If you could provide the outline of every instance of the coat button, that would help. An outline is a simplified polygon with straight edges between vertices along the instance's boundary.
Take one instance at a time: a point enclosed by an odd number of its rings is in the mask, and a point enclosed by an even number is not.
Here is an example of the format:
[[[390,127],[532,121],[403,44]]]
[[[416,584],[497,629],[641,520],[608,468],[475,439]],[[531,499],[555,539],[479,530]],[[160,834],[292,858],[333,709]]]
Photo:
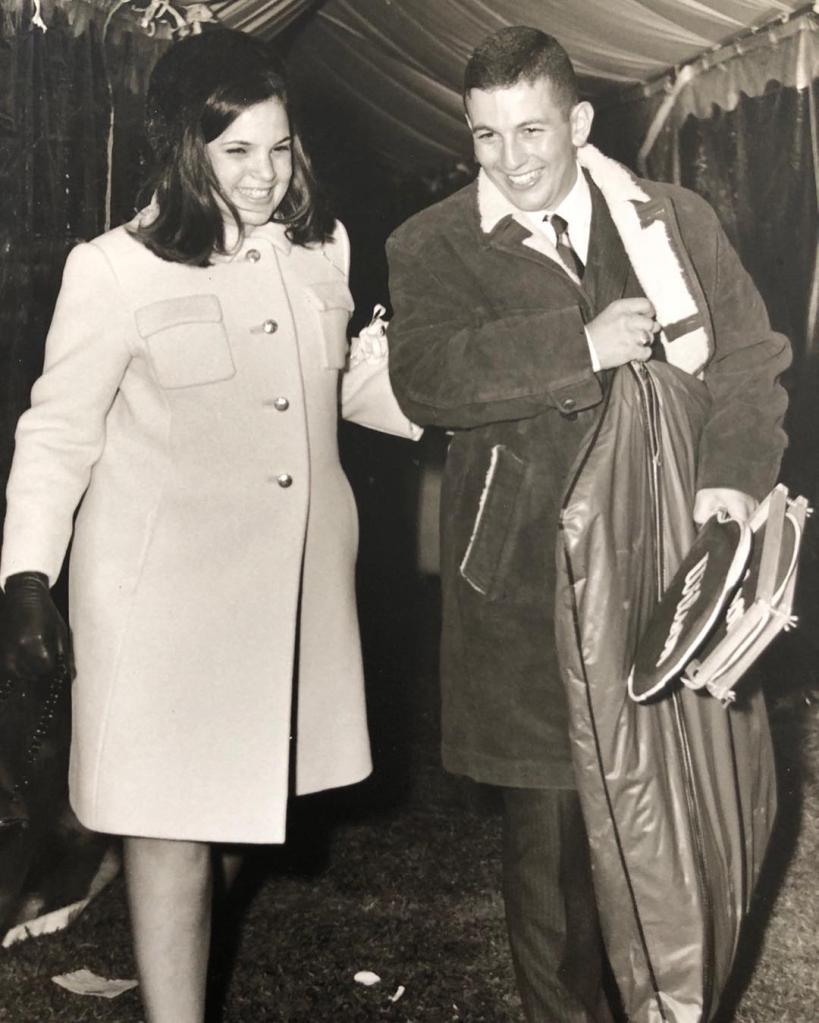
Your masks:
[[[281,411],[286,411],[289,407],[290,404],[288,399],[282,396],[274,399],[273,404],[276,410]]]
[[[261,259],[261,252],[253,247],[246,252],[245,257],[246,260],[255,263]]]
[[[276,477],[276,481],[280,487],[284,488],[288,488],[292,485],[293,479],[291,475],[286,473],[282,473]]]
[[[278,325],[276,321],[272,319],[268,319],[263,322],[262,327],[264,333],[268,334],[272,334],[276,332],[278,328]]]
[[[570,397],[567,397],[561,401],[561,409],[567,412],[571,412],[576,406],[576,400]]]

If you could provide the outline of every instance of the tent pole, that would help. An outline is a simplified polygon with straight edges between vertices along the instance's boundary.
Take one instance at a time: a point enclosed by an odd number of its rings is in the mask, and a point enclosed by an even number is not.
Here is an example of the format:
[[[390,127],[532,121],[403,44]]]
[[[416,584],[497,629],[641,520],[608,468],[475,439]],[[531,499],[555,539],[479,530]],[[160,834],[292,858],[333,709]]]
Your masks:
[[[682,67],[673,82],[665,84],[669,92],[658,109],[653,119],[637,156],[637,167],[642,176],[647,177],[647,163],[649,155],[672,112],[680,93],[696,76],[695,65],[689,64]],[[675,180],[678,180],[678,161],[675,161]]]
[[[819,313],[819,228],[818,226],[814,257],[812,281],[808,311],[806,337],[806,355],[812,353],[816,343],[817,317]],[[810,116],[810,129],[813,171],[816,194],[817,209],[819,212],[819,138],[817,124],[817,108],[816,95],[817,81],[813,79],[808,86],[808,97]]]

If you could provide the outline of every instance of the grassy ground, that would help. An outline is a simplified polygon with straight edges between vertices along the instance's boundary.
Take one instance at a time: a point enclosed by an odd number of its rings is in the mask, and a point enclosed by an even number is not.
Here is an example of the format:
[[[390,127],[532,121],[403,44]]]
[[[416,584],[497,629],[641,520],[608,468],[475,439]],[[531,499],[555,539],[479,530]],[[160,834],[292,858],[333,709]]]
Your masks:
[[[414,693],[375,686],[374,719],[384,722],[377,777],[355,792],[298,800],[287,847],[259,851],[251,860],[231,916],[218,920],[219,951],[213,996],[221,1023],[354,1023],[383,1020],[405,1023],[519,1023],[521,1017],[507,952],[499,887],[499,819],[489,796],[447,778],[437,768],[434,676],[416,664]],[[819,918],[816,865],[819,860],[819,706],[814,700],[816,679],[795,675],[786,697],[776,701],[773,718],[783,795],[779,828],[746,935],[722,1023],[815,1023],[819,1018],[819,990],[816,967]],[[51,983],[51,976],[84,967],[109,978],[134,976],[122,883],[116,880],[69,931],[0,950],[0,1022],[5,1023],[136,1023],[141,1017],[136,991],[110,1001],[74,996]],[[353,974],[364,969],[376,972],[382,981],[369,989],[354,983]],[[379,673],[401,675],[401,664],[390,662],[382,647]]]

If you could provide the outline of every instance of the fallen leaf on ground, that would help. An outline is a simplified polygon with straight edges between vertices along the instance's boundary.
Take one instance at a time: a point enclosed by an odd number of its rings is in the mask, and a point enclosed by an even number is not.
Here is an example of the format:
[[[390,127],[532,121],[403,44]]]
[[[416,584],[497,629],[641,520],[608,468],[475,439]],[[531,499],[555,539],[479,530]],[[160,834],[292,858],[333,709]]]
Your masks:
[[[357,972],[354,976],[354,981],[365,986],[371,986],[380,983],[381,978],[372,971],[364,970]]]
[[[83,968],[76,971],[52,977],[53,982],[75,994],[109,998],[114,998],[138,986],[138,982],[134,980],[110,979],[98,976],[87,969]]]

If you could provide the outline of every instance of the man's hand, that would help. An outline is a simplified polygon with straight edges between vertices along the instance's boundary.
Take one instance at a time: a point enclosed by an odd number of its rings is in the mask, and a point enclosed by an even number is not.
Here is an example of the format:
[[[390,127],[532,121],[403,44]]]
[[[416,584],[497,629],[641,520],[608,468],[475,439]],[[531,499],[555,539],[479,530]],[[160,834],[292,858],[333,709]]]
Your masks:
[[[705,523],[711,517],[721,511],[727,512],[730,517],[741,523],[747,522],[759,503],[751,496],[741,491],[728,488],[703,488],[697,492],[694,503],[693,518],[698,525]]]
[[[627,298],[613,301],[596,317],[586,325],[586,332],[597,356],[600,369],[614,368],[631,361],[647,361],[651,356],[651,344],[659,326],[655,318],[654,307],[647,298]]]

